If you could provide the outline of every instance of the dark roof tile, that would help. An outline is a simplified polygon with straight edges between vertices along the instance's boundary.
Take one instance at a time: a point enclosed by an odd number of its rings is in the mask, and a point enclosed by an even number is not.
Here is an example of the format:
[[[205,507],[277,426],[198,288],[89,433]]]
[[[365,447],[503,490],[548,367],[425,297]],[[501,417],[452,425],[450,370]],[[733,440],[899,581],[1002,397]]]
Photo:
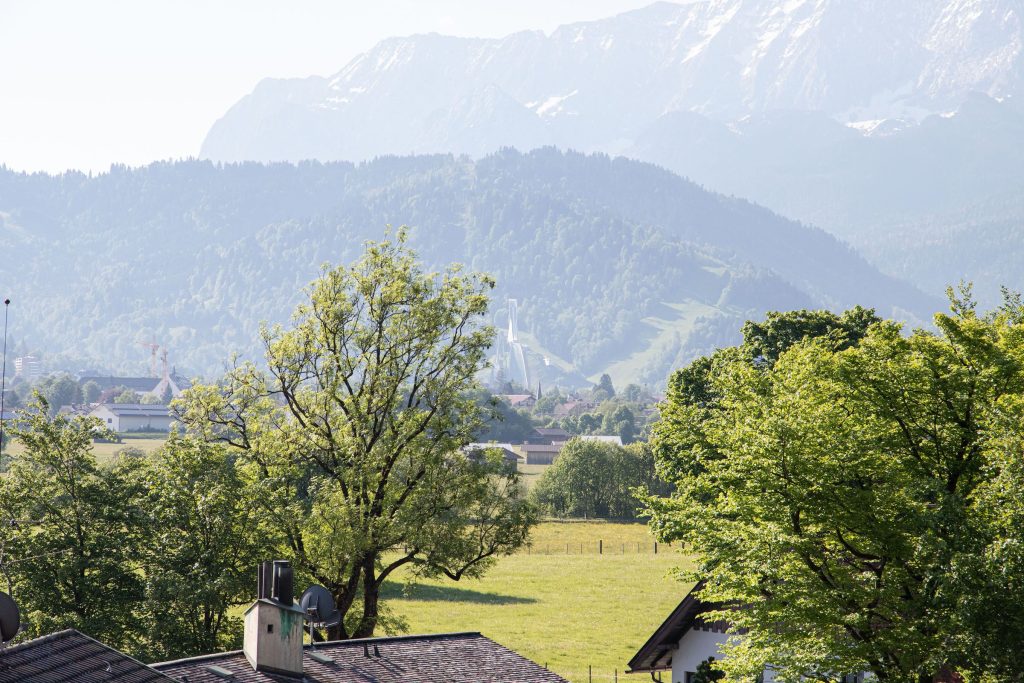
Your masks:
[[[327,642],[305,647],[303,682],[312,683],[431,683],[441,681],[457,683],[566,683],[563,678],[477,633],[457,633]],[[226,653],[152,665],[158,669],[179,680],[187,679],[188,683],[223,683],[226,679],[240,683],[293,683],[296,679],[254,671],[241,651]],[[211,665],[234,673],[233,678],[227,679],[211,670]],[[330,658],[334,663],[323,663],[323,658]]]
[[[171,683],[173,679],[75,630],[65,630],[8,647],[0,651],[0,683]]]

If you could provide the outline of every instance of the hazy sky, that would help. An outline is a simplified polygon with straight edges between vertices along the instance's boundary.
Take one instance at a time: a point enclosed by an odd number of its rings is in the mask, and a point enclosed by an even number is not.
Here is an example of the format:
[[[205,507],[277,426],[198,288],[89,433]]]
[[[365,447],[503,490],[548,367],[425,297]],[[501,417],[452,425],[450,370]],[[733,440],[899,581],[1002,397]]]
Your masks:
[[[522,29],[551,30],[560,24],[602,17],[649,4],[654,0],[367,0],[268,2],[261,0],[18,0],[0,0],[0,163],[18,170],[106,170],[112,162],[140,165],[155,160],[195,155],[209,126],[263,77],[326,75],[337,71],[350,59],[385,37],[434,31],[463,36],[499,36]]]

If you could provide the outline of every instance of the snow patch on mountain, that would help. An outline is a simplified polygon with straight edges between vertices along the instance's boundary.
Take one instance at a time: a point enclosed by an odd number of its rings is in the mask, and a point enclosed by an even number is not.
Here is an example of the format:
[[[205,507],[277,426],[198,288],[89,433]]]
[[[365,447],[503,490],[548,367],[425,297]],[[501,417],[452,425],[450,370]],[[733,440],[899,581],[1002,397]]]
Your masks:
[[[210,131],[200,156],[221,160],[363,159],[387,153],[449,151],[479,155],[514,143],[529,146],[552,144],[584,150],[620,150],[661,117],[672,112],[697,112],[727,125],[749,115],[781,110],[818,111],[843,124],[886,120],[915,122],[959,107],[973,91],[997,98],[1024,94],[1024,13],[1019,0],[700,0],[684,3],[660,2],[610,18],[561,26],[550,33],[524,31],[498,39],[472,39],[429,34],[386,39],[327,78],[280,80],[260,87],[233,107]],[[472,137],[446,126],[472,128]],[[847,130],[868,131],[856,124]],[[446,148],[454,140],[462,147]]]

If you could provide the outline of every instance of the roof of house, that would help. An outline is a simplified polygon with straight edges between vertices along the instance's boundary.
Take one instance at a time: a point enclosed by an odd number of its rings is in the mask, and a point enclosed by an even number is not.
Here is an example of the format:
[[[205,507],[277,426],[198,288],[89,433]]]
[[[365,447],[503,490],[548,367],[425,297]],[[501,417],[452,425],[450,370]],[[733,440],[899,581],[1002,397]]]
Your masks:
[[[560,452],[564,445],[563,443],[549,444],[531,444],[527,443],[520,446],[524,451],[531,452]]]
[[[126,377],[104,376],[84,376],[79,379],[79,386],[83,385],[91,381],[97,384],[101,390],[113,388],[122,386],[133,391],[145,393],[151,391],[161,381],[161,377]]]
[[[140,393],[148,393],[155,389],[162,381],[162,377],[128,377],[106,376],[81,376],[77,382],[81,386],[91,381],[97,384],[101,390],[105,390],[122,386]],[[171,372],[170,377],[178,387],[184,389],[190,387],[190,382],[187,378]]]
[[[142,663],[75,630],[65,630],[7,647],[0,651],[0,683],[154,683],[170,683],[174,680]]]
[[[563,678],[478,633],[454,633],[448,634],[376,638],[326,642],[304,647],[303,682],[310,683],[429,683],[437,681],[452,683],[566,683]],[[288,683],[298,679],[255,671],[241,650],[152,665],[157,669],[187,683]]]
[[[554,415],[566,415],[575,412],[584,412],[594,407],[594,404],[580,400],[571,400],[558,405],[553,409]]]
[[[536,433],[543,436],[550,436],[552,437],[563,436],[567,439],[571,436],[565,429],[559,428],[534,428]]]
[[[95,408],[105,408],[119,417],[170,417],[170,411],[168,406],[160,404],[130,404],[106,403]]]
[[[716,604],[703,602],[697,595],[704,586],[704,582],[698,582],[629,662],[629,673],[656,671],[670,669],[672,657],[681,638],[696,625],[712,626],[714,630],[724,630],[728,626],[720,621],[705,625],[701,615],[716,608]]]
[[[494,449],[502,450],[503,456],[506,460],[518,460],[519,457],[512,447],[511,443],[470,443],[463,447],[463,451],[469,453]]]

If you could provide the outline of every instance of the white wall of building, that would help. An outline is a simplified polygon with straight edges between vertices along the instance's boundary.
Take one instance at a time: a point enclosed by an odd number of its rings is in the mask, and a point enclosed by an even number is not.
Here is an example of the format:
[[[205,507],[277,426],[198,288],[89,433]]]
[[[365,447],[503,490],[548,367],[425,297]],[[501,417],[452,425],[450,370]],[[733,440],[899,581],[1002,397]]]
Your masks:
[[[172,420],[170,416],[121,416],[118,421],[118,426],[114,429],[119,432],[152,431],[156,430],[161,431],[169,431]]]
[[[686,672],[695,672],[698,666],[712,656],[717,660],[723,657],[721,647],[727,642],[729,634],[690,629],[682,637],[672,658],[672,683],[687,683]],[[774,683],[774,674],[769,670],[764,672],[763,683]]]
[[[169,431],[174,418],[169,415],[117,415],[114,411],[103,405],[99,405],[90,412],[90,416],[99,418],[107,428],[120,433],[144,431]]]
[[[699,664],[711,657],[718,659],[722,658],[721,646],[726,643],[729,634],[689,629],[680,640],[676,651],[672,658],[672,683],[686,683],[686,672],[695,672]]]

